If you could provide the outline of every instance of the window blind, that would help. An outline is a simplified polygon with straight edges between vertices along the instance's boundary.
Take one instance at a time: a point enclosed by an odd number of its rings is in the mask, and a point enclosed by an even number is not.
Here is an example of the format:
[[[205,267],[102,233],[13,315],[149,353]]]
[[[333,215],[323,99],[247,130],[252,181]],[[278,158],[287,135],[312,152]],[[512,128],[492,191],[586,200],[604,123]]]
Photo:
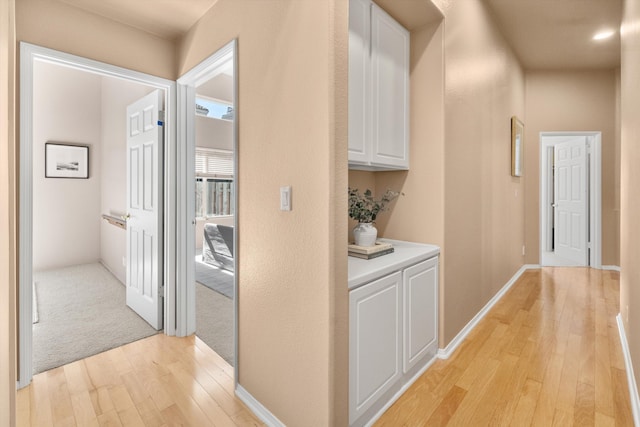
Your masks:
[[[196,147],[195,152],[195,171],[196,177],[211,178],[233,179],[234,175],[233,152],[228,150],[213,149],[200,147]]]

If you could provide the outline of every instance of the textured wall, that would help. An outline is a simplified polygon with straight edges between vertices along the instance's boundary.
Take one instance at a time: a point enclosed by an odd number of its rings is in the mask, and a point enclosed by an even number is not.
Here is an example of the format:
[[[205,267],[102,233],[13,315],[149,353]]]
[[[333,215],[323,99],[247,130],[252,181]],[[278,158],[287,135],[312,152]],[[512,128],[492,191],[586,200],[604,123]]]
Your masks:
[[[629,344],[636,382],[640,384],[640,302],[640,230],[640,199],[637,194],[640,184],[640,126],[640,81],[638,77],[640,73],[640,4],[634,0],[625,0],[623,23],[621,33],[622,48],[621,67],[621,214],[620,228],[621,248],[620,310],[625,327]]]
[[[0,237],[0,298],[0,426],[15,426],[16,366],[16,314],[15,301],[16,296],[15,243],[15,169],[15,136],[14,131],[15,89],[15,47],[14,0],[0,1]]]
[[[59,1],[43,0],[21,0],[16,3],[16,29],[18,41],[22,41],[80,56],[170,79],[176,79],[176,63],[174,43],[97,15],[89,13]]]
[[[524,181],[528,179],[527,170],[522,178],[510,177],[510,116],[524,117],[524,74],[517,59],[498,29],[483,1],[479,0],[453,1],[443,7],[445,18],[445,128],[444,250],[446,259],[444,269],[444,319],[442,344],[448,344],[460,331],[507,282],[523,263],[521,248],[524,242]]]
[[[345,52],[347,0],[323,2],[275,0],[258,2],[247,0],[220,0],[185,37],[179,49],[180,74],[184,73],[234,38],[238,37],[239,121],[238,219],[239,341],[239,383],[286,425],[342,425],[346,417],[346,296],[346,235],[346,215],[335,216],[336,208],[345,212],[346,166],[344,114],[347,100],[337,101],[344,91],[347,77]],[[280,185],[291,185],[293,211],[279,211],[279,189]]]

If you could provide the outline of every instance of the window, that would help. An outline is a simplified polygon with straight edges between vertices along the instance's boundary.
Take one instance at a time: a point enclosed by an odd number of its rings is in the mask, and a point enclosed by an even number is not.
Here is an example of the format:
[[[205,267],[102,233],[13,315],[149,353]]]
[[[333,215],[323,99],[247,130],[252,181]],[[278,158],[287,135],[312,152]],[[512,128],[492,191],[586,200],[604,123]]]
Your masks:
[[[199,95],[196,99],[196,113],[200,115],[220,119],[229,120],[233,120],[233,108],[232,104],[226,101],[219,100],[212,98],[206,98]]]
[[[211,149],[196,147],[196,163],[195,167],[196,177],[196,216],[202,218],[234,215],[234,204],[233,155],[232,151]]]

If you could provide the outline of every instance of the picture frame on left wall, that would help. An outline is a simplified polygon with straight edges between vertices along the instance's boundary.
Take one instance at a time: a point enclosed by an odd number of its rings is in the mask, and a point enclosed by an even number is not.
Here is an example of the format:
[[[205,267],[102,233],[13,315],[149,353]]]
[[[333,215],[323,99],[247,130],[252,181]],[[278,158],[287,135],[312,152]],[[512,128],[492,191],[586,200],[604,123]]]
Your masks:
[[[85,145],[66,144],[54,142],[47,142],[45,145],[45,178],[58,178],[89,179],[89,146]]]

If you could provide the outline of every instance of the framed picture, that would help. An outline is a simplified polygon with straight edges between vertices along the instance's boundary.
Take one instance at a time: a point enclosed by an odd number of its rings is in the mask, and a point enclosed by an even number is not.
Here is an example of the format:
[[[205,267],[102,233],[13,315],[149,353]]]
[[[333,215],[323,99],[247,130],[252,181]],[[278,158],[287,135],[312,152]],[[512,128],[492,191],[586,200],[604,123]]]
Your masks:
[[[89,179],[89,147],[80,145],[72,145],[57,143],[45,143],[45,178],[64,178]]]
[[[524,129],[524,125],[515,115],[511,119],[511,175],[515,177],[521,177],[523,173],[523,152],[524,148],[523,143]]]

